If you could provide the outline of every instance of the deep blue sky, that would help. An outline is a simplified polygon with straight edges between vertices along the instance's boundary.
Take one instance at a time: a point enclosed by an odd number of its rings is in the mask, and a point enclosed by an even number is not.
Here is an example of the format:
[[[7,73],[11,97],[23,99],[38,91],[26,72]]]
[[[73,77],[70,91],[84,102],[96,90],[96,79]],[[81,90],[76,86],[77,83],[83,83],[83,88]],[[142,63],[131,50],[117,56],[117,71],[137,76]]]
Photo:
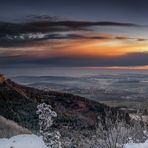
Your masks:
[[[36,15],[48,15],[55,16],[64,17],[72,19],[86,20],[109,21],[131,22],[134,23],[148,24],[147,13],[148,15],[148,1],[146,0],[0,0],[0,19],[3,20],[14,19],[16,20],[21,19],[27,15],[33,14]]]

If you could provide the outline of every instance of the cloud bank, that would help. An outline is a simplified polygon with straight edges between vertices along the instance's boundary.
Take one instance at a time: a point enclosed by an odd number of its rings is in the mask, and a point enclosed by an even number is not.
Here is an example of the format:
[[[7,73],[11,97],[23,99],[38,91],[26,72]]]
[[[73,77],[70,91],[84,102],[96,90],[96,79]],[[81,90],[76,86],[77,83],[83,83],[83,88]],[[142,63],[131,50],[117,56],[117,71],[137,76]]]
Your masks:
[[[147,26],[142,26],[137,24],[118,22],[111,22],[107,21],[99,22],[84,21],[64,20],[60,20],[59,18],[51,17],[43,17],[35,17],[23,22],[0,22],[0,64],[2,67],[19,65],[31,65],[62,66],[126,66],[142,66],[148,64],[148,53],[146,52],[148,49],[144,49],[147,43],[147,38],[142,37],[123,33],[124,30],[131,29],[140,29]],[[108,56],[99,54],[95,56],[95,51],[97,54],[99,50],[103,50],[106,49],[106,51],[99,52],[108,54],[110,52],[114,53],[119,52],[119,49],[123,50],[122,53],[125,49],[125,54],[116,56]],[[95,48],[93,56],[89,53],[94,46]],[[136,51],[138,47],[140,51],[141,46],[143,48],[141,52]],[[108,34],[105,30],[109,28],[112,32],[108,31]],[[112,31],[113,27],[119,31]],[[77,50],[77,55],[72,53]],[[128,48],[132,51],[127,52]],[[83,55],[83,52],[88,53]],[[110,47],[112,50],[109,51]]]

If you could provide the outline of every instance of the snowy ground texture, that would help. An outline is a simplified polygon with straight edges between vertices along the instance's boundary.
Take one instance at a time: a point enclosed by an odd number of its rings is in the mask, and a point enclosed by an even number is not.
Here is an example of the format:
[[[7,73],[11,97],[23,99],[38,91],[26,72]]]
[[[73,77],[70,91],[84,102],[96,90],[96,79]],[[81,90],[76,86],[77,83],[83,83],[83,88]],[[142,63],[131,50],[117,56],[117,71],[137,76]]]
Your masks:
[[[42,139],[42,138],[35,135],[17,135],[19,136],[15,136],[9,139],[5,139],[4,137],[4,139],[0,139],[0,148],[47,148]]]
[[[0,148],[47,148],[42,139],[42,138],[35,135],[17,135],[19,136],[15,136],[9,139],[3,138],[4,139],[0,139]],[[145,143],[141,143],[137,144],[131,143],[125,145],[125,148],[148,148],[148,139]]]

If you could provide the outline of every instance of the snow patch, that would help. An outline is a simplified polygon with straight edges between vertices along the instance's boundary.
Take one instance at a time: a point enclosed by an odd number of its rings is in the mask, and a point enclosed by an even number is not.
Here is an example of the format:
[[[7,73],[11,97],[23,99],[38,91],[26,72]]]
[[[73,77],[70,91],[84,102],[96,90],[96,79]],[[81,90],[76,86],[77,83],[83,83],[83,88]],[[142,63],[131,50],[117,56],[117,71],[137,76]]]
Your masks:
[[[9,139],[5,139],[7,138],[0,139],[0,148],[47,148],[47,147],[42,139],[42,137],[39,137],[35,135],[19,135],[17,136],[12,137]]]
[[[130,143],[126,144],[124,148],[148,148],[148,140],[146,141],[144,142],[146,143]]]

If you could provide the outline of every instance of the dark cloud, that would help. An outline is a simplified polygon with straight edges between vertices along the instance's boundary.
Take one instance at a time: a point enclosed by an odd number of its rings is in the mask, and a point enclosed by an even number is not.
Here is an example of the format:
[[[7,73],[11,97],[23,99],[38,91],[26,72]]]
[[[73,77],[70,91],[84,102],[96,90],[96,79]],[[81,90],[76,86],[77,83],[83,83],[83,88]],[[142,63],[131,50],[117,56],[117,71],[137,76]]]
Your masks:
[[[75,66],[103,66],[101,67],[110,66],[140,66],[147,65],[148,61],[148,52],[144,52],[140,53],[136,52],[138,53],[132,53],[121,56],[115,57],[76,57],[68,56],[67,58],[66,56],[62,57],[57,57],[41,58],[37,58],[26,56],[4,56],[0,57],[0,65],[2,65],[2,67],[9,66],[21,66],[24,64],[30,65],[34,65],[55,66],[68,66],[66,67]]]
[[[137,41],[146,41],[147,39],[142,38],[138,38]]]
[[[89,31],[94,32],[94,31],[92,27],[96,26],[100,27],[105,26],[132,27],[140,27],[140,25],[136,24],[125,23],[115,22],[98,22],[78,21],[67,21],[59,20],[59,19],[55,17],[44,16],[40,16],[33,19],[31,16],[31,20],[28,20],[20,23],[16,23],[0,22],[0,46],[3,47],[13,47],[28,46],[36,41],[50,40],[55,39],[59,40],[62,39],[108,39],[111,37],[99,36],[101,35],[87,36],[84,34]],[[115,37],[115,39],[127,39],[126,37],[118,36],[120,37]],[[137,40],[142,41],[142,38]],[[74,32],[75,33],[70,33],[70,32]],[[79,31],[79,33],[76,32]]]

